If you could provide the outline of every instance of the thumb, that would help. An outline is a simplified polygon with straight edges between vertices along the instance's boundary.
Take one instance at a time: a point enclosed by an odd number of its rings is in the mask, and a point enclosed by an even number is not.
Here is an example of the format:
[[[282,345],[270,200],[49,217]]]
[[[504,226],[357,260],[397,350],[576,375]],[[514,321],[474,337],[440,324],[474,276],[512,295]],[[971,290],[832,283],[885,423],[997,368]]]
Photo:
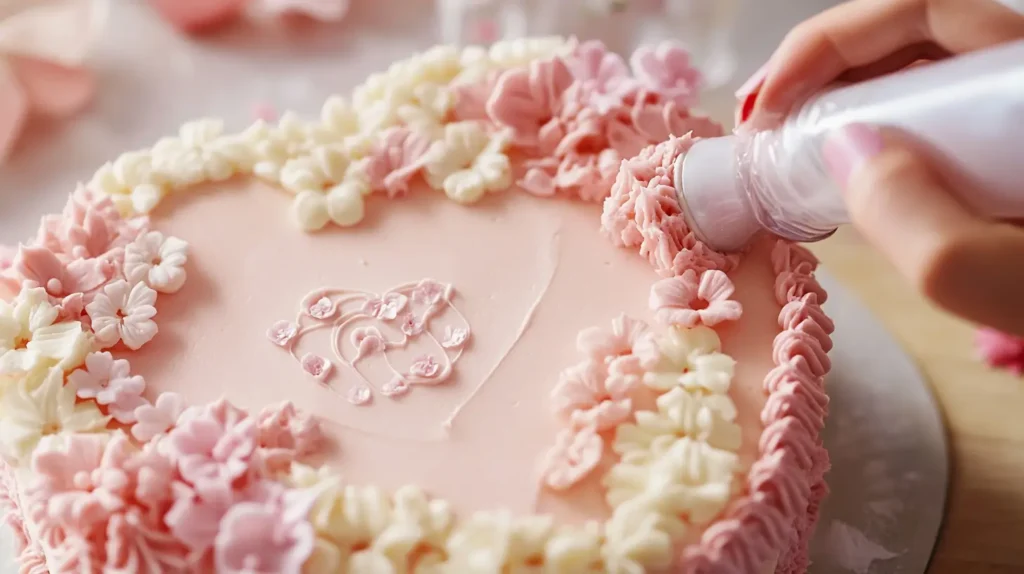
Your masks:
[[[1024,334],[1024,301],[1020,296],[1020,285],[1024,284],[1024,231],[1013,226],[987,221],[971,211],[961,202],[919,147],[898,132],[853,124],[828,135],[822,149],[824,160],[832,175],[844,189],[845,199],[852,222],[873,246],[884,254],[913,285],[944,308],[972,320],[1018,334]]]

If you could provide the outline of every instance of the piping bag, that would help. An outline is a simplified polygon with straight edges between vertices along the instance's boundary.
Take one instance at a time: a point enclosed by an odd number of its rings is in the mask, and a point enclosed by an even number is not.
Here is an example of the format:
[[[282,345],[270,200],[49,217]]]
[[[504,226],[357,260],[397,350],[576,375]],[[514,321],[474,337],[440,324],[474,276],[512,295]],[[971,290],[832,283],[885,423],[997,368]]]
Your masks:
[[[992,219],[1024,219],[1024,40],[855,84],[833,87],[807,101],[774,130],[698,140],[675,164],[675,189],[692,231],[712,249],[729,252],[741,249],[763,231],[794,241],[809,242],[829,236],[839,225],[850,223],[839,185],[828,175],[821,148],[830,131],[855,123],[895,128],[909,135],[938,166],[969,209]]]

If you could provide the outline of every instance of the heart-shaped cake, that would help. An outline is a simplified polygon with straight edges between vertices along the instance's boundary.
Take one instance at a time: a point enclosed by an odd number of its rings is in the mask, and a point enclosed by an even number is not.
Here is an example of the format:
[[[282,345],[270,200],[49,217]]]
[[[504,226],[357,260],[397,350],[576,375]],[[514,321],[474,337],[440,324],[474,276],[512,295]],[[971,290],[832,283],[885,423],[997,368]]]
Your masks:
[[[20,540],[22,565],[28,572],[170,572],[415,574],[804,573],[808,543],[826,487],[827,455],[820,438],[828,401],[823,386],[833,325],[820,307],[826,295],[813,277],[817,260],[802,247],[765,237],[741,254],[716,253],[691,234],[676,198],[673,166],[696,138],[721,135],[721,127],[689,110],[700,78],[677,46],[643,48],[629,63],[596,44],[554,38],[501,42],[488,49],[436,47],[372,76],[347,99],[331,98],[317,120],[290,115],[231,134],[215,119],[195,121],[148,149],[125,153],[73,192],[63,213],[44,216],[38,234],[0,258],[0,389],[3,502]]]

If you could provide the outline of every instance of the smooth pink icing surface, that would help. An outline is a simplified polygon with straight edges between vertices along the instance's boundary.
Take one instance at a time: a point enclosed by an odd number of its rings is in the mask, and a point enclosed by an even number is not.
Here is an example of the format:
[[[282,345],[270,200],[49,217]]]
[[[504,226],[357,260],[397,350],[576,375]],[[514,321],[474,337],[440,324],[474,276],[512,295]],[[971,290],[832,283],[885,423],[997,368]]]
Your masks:
[[[659,278],[649,264],[633,250],[612,247],[599,231],[599,207],[536,197],[511,191],[466,208],[423,189],[400,201],[371,199],[370,218],[357,227],[308,235],[293,228],[281,192],[257,182],[235,181],[207,186],[163,203],[154,217],[155,227],[191,243],[189,280],[178,294],[162,297],[158,318],[161,330],[153,342],[132,355],[133,372],[147,377],[149,399],[164,391],[177,391],[190,405],[226,398],[254,410],[286,400],[322,419],[335,447],[329,461],[351,483],[373,483],[393,488],[412,483],[451,501],[460,512],[499,507],[519,512],[553,512],[567,520],[602,517],[607,513],[597,476],[559,494],[541,491],[535,469],[560,429],[549,398],[560,372],[578,361],[575,343],[579,331],[594,326],[606,327],[622,313],[650,321],[647,305],[651,285]],[[266,341],[267,329],[281,319],[293,319],[302,298],[314,289],[332,285],[377,292],[425,277],[458,286],[460,309],[473,327],[473,337],[449,383],[396,398],[377,396],[372,408],[358,407],[308,376],[290,355]],[[730,275],[744,310],[741,322],[719,325],[725,351],[738,361],[732,393],[743,429],[741,455],[754,460],[761,435],[765,376],[773,366],[772,341],[780,331],[769,245],[758,246]],[[296,350],[330,356],[327,338]],[[445,423],[465,400],[465,405],[446,429]]]

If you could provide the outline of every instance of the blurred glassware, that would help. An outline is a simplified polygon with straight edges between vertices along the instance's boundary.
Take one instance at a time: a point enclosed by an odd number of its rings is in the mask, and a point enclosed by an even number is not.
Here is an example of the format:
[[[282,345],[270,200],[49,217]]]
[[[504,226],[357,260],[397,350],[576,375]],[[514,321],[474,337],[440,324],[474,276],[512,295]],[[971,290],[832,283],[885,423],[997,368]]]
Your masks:
[[[704,74],[705,88],[715,88],[727,83],[735,72],[736,58],[732,35],[740,0],[437,0],[443,42],[455,44],[488,44],[496,40],[530,36],[575,36],[581,40],[598,39],[617,52],[627,54],[640,45],[672,40],[684,46],[691,54],[694,65]]]

